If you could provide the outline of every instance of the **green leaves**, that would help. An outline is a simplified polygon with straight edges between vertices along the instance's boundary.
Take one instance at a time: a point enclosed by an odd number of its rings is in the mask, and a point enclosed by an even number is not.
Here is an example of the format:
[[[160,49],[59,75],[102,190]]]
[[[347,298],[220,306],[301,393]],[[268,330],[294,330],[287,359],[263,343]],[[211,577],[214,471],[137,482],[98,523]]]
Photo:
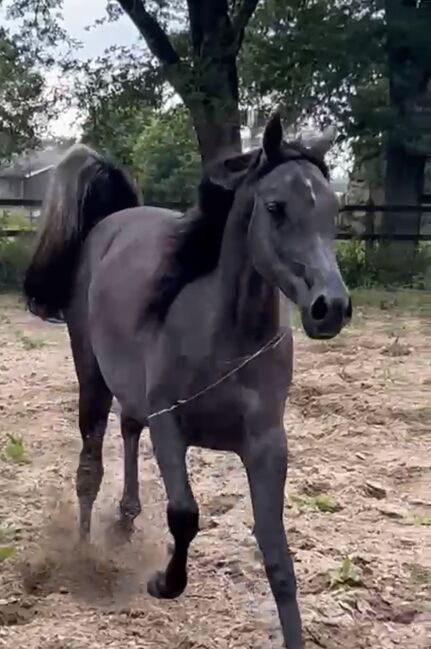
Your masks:
[[[23,438],[21,436],[17,436],[10,434],[8,437],[8,441],[5,447],[4,451],[5,459],[11,462],[18,464],[30,464],[31,460],[26,453],[25,450]]]
[[[15,554],[15,549],[11,546],[0,546],[0,564],[10,558]]]
[[[45,112],[47,104],[46,100],[43,96],[43,79],[26,53],[25,49],[20,45],[17,37],[12,37],[4,28],[0,28],[0,162],[9,160],[12,154],[36,143],[38,128],[38,120]]]
[[[311,116],[319,123],[331,119],[336,121],[343,135],[351,135],[356,121],[355,111],[351,101],[356,96],[358,88],[367,86],[383,73],[381,68],[384,63],[384,48],[382,28],[382,16],[376,11],[375,2],[364,3],[360,0],[349,2],[318,0],[312,2],[296,0],[268,0],[262,3],[249,27],[241,58],[240,72],[243,85],[243,96],[247,103],[261,102],[270,97],[272,102],[282,106],[287,119],[294,121]]]
[[[184,108],[179,107],[162,114],[153,114],[145,125],[133,151],[133,170],[146,203],[158,203],[177,204],[187,206],[194,203],[196,187],[200,176],[201,162],[195,137],[190,119]]]
[[[351,559],[347,555],[343,560],[339,568],[329,571],[330,588],[349,587],[356,587],[362,585],[362,581],[358,570]]]
[[[128,169],[132,167],[132,151],[153,109],[158,109],[162,105],[163,91],[163,82],[160,68],[154,65],[140,48],[134,52],[127,48],[114,47],[96,62],[85,64],[75,82],[75,89],[79,106],[87,115],[83,128],[83,140],[104,152]]]

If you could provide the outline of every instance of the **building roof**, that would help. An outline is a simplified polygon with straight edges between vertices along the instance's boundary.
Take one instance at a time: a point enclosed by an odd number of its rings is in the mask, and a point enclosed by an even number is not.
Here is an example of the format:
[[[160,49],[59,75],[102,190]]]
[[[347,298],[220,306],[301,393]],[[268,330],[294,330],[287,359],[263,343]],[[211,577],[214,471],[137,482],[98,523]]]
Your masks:
[[[70,146],[70,142],[47,144],[39,149],[23,153],[14,157],[11,163],[0,168],[0,177],[5,178],[27,178],[38,174],[48,170],[59,163],[65,152]]]

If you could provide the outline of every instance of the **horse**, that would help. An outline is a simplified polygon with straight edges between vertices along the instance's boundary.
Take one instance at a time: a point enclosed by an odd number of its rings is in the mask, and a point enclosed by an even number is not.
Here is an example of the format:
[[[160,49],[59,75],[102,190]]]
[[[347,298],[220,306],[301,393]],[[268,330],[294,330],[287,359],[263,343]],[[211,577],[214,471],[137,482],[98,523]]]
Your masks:
[[[157,598],[177,598],[187,586],[187,551],[199,528],[199,511],[189,483],[185,456],[190,446],[234,452],[240,457],[246,470],[252,501],[254,530],[278,612],[286,648],[299,649],[303,644],[294,567],[283,523],[284,491],[288,458],[283,418],[292,373],[293,349],[291,328],[280,326],[279,291],[298,306],[306,335],[317,340],[335,337],[352,318],[352,304],[333,252],[334,220],[339,205],[330,184],[325,157],[332,139],[325,133],[311,145],[284,141],[280,117],[275,113],[267,124],[260,149],[220,159],[206,166],[198,187],[196,207],[185,213],[141,205],[128,176],[105,157],[82,145],[75,145],[53,172],[42,214],[40,232],[23,284],[29,311],[42,318],[63,319],[67,325],[79,387],[79,425],[82,441],[76,485],[80,514],[80,539],[89,539],[91,512],[103,477],[102,444],[113,395],[121,407],[121,430],[124,446],[124,486],[117,523],[127,539],[133,531],[133,521],[141,510],[138,487],[138,449],[141,432],[146,425],[167,494],[167,522],[173,541],[167,567],[149,579],[147,591]]]

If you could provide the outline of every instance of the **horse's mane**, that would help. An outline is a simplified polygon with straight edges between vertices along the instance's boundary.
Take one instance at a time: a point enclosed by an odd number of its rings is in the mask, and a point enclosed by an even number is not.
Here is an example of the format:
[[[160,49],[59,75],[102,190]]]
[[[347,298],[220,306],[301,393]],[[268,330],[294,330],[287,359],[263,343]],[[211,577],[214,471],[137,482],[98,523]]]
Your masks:
[[[293,159],[306,160],[318,167],[326,178],[330,178],[328,168],[324,161],[311,155],[308,149],[297,141],[283,144],[278,160],[258,165],[262,150],[255,150],[245,155],[241,154],[228,160],[238,167],[241,162],[244,166],[240,175],[236,169],[238,180],[234,189],[229,189],[214,181],[209,172],[204,173],[198,187],[198,204],[183,215],[175,232],[171,235],[169,249],[165,251],[146,311],[150,318],[163,321],[174,299],[187,284],[212,272],[218,264],[224,232],[228,217],[233,205],[237,189],[246,180],[252,182],[268,174],[277,166]]]

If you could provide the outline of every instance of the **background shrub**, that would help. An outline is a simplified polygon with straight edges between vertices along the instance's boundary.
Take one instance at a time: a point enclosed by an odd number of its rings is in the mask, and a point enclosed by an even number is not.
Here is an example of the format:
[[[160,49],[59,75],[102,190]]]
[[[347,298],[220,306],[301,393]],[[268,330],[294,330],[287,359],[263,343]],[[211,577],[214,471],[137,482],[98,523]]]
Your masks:
[[[431,267],[431,248],[429,244],[425,243],[416,247],[402,242],[380,243],[368,246],[363,242],[354,240],[338,242],[337,247],[337,259],[344,279],[349,288],[396,287],[423,289],[431,288],[429,283]]]
[[[0,291],[21,290],[24,273],[29,262],[31,253],[31,249],[32,235],[22,235],[15,238],[8,238],[0,237]]]

